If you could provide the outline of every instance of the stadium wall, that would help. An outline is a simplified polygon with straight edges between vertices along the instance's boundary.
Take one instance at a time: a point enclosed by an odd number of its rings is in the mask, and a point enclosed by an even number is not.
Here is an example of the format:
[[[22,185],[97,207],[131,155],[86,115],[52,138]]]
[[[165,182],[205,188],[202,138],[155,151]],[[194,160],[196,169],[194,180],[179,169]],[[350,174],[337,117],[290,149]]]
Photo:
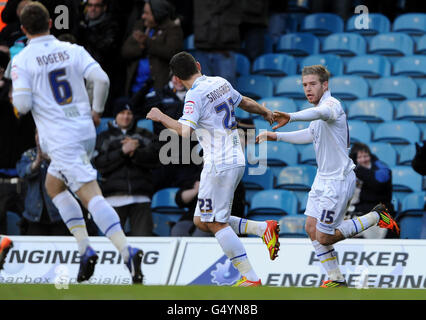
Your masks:
[[[144,284],[151,285],[231,285],[241,276],[224,255],[215,238],[134,237],[129,239],[130,244],[143,249],[145,253],[143,262]],[[424,265],[426,254],[426,240],[410,240],[388,239],[384,240],[362,239],[349,239],[335,245],[342,271],[350,286],[361,287],[394,288],[426,288],[426,269]],[[0,274],[0,283],[28,283],[75,284],[79,265],[79,257],[76,244],[72,237],[31,237],[17,236],[12,238],[15,247],[9,252],[4,269]],[[297,239],[285,238],[281,239],[281,248],[278,259],[271,262],[265,246],[259,238],[242,238],[252,265],[261,278],[264,285],[273,286],[283,286],[314,287],[319,286],[326,277],[308,239]],[[95,273],[89,281],[90,284],[108,284],[125,285],[131,283],[130,276],[119,255],[108,239],[101,237],[91,237],[92,245],[98,252],[99,258]]]

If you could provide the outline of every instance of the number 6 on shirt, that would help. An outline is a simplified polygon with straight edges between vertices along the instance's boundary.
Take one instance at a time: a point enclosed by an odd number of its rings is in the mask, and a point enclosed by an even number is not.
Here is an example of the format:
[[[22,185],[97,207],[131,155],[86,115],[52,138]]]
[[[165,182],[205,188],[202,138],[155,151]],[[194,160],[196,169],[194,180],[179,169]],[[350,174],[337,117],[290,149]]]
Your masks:
[[[65,67],[61,69],[57,69],[52,71],[48,73],[49,81],[53,95],[56,101],[59,105],[63,105],[68,104],[72,102],[72,93],[71,86],[69,82],[63,78],[66,74]]]

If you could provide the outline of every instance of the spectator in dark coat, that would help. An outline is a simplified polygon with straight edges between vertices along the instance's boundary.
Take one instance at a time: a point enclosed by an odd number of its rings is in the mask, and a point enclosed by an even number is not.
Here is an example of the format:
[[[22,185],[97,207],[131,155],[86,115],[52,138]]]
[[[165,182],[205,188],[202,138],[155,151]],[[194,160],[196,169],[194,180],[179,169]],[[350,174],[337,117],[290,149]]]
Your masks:
[[[152,77],[154,89],[161,90],[168,83],[170,71],[169,68],[169,62],[173,55],[177,53],[183,49],[183,32],[181,26],[172,20],[173,14],[173,6],[166,0],[150,0],[145,2],[142,18],[135,23],[132,34],[127,38],[122,48],[122,56],[126,59],[128,63],[126,85],[126,94],[132,95],[142,88],[143,84]]]
[[[130,236],[151,236],[153,228],[151,209],[151,198],[154,191],[153,179],[151,170],[158,165],[158,158],[159,150],[157,138],[149,131],[136,126],[128,99],[124,98],[116,101],[114,109],[115,121],[109,124],[109,129],[101,133],[97,138],[96,149],[98,153],[94,160],[94,164],[101,175],[101,187],[106,199],[114,208],[120,217],[121,223],[124,229],[127,218],[130,222]]]
[[[388,208],[391,215],[395,217],[395,211],[392,202],[392,172],[388,166],[377,158],[371,151],[368,146],[362,143],[354,143],[351,149],[350,156],[353,161],[356,165],[355,171],[357,179],[357,189],[359,197],[354,196],[351,203],[354,206],[352,215],[362,215],[371,211],[371,209],[379,203],[383,203]],[[379,238],[385,236],[387,229],[371,228],[366,232],[372,237]]]
[[[423,141],[423,146],[421,146],[417,143],[415,144],[416,148],[416,153],[414,158],[413,159],[411,164],[413,169],[418,173],[423,176],[426,175],[426,140]]]

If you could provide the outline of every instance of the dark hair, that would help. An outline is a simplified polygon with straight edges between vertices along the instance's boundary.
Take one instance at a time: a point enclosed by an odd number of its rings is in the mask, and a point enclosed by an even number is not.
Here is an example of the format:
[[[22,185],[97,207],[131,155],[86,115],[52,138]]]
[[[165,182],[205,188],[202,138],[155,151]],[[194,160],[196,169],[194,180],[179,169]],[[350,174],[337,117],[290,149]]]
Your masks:
[[[29,34],[34,35],[40,34],[49,31],[49,22],[50,18],[49,13],[45,6],[38,2],[30,2],[23,8],[20,16],[20,20],[21,24],[26,30]]]
[[[199,71],[197,67],[196,61],[194,57],[188,52],[183,51],[174,55],[171,59],[169,65],[172,73],[182,80],[186,80],[190,79],[193,75],[198,73]]]
[[[144,2],[149,4],[156,23],[160,24],[164,21],[169,18],[174,20],[175,14],[175,9],[173,5],[169,1],[165,0],[144,0],[146,1]]]
[[[358,152],[362,151],[369,154],[371,158],[372,154],[370,148],[366,144],[359,142],[355,142],[352,147],[350,153],[350,157],[356,165],[357,163],[357,158]]]

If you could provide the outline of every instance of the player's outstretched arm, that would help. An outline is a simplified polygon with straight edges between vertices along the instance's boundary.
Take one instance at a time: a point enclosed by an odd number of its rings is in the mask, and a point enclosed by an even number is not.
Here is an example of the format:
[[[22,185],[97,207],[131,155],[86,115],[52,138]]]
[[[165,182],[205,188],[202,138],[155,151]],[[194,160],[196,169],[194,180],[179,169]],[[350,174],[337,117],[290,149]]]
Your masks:
[[[149,112],[146,117],[148,119],[153,120],[153,121],[162,123],[166,128],[175,130],[180,136],[187,138],[189,138],[193,130],[191,127],[182,124],[176,120],[170,117],[163,113],[157,108],[153,107]]]
[[[239,105],[239,107],[248,112],[258,114],[263,116],[263,118],[271,124],[273,123],[273,115],[272,111],[267,108],[266,109],[265,102],[261,105],[254,100],[248,97],[244,96],[243,96],[241,101]]]
[[[256,138],[255,142],[259,144],[265,141],[277,141],[277,133],[273,132],[265,131],[267,132],[261,132]]]

